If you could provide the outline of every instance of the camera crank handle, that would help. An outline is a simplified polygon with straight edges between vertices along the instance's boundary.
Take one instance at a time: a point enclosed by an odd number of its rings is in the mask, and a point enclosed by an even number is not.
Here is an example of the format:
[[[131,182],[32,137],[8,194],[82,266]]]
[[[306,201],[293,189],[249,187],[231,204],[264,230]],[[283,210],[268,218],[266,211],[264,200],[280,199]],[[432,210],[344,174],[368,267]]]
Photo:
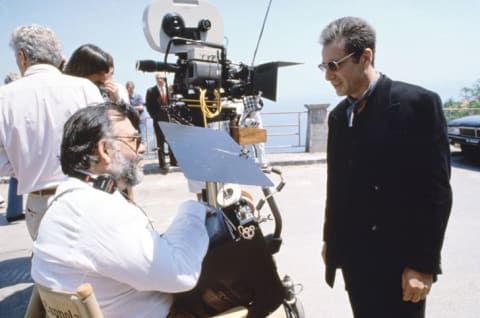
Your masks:
[[[279,169],[272,167],[270,170],[275,173],[279,175],[282,175],[282,173]]]
[[[259,211],[261,210],[265,203],[266,202],[265,199],[261,198],[263,199],[260,199],[256,207],[256,210]]]

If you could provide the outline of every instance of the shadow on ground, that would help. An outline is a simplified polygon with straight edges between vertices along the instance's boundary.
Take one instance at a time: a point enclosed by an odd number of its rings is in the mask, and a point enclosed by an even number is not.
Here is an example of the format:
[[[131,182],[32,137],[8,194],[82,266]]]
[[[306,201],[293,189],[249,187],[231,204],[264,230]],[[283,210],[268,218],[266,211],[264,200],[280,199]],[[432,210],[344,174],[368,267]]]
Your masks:
[[[462,169],[476,171],[480,172],[480,155],[474,156],[473,155],[467,156],[460,152],[452,152],[451,156],[452,160],[452,166]]]
[[[19,284],[29,284],[33,283],[30,275],[31,261],[30,257],[23,257],[1,261],[0,264],[0,291],[8,291],[9,287]],[[32,291],[33,285],[25,285],[25,288],[17,291],[5,297],[0,292],[0,318],[18,318],[23,317]]]

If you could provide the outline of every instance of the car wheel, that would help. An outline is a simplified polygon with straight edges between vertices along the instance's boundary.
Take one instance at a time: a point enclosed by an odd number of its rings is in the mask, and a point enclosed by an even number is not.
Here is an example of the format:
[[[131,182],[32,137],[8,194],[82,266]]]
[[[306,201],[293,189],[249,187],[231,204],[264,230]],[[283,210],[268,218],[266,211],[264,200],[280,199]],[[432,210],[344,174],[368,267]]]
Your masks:
[[[478,148],[466,145],[461,145],[461,150],[464,157],[468,159],[480,160],[480,149],[478,149]]]

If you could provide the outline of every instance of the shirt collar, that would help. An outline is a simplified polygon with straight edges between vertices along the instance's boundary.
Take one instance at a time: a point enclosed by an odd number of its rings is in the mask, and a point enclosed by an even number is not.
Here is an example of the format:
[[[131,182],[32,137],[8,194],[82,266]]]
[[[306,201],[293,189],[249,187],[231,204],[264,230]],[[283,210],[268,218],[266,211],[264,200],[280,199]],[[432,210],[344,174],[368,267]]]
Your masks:
[[[48,72],[52,73],[56,73],[60,74],[61,73],[60,70],[52,65],[48,64],[34,64],[36,65],[29,66],[25,72],[24,75],[25,76],[35,75],[35,74]]]
[[[358,104],[365,99],[367,99],[370,95],[374,89],[377,83],[379,78],[380,78],[380,74],[378,73],[376,73],[376,75],[375,79],[370,82],[367,88],[363,94],[357,99],[352,98],[351,96],[347,96],[347,100],[348,100],[350,104]]]
[[[346,112],[348,120],[348,127],[353,127],[353,123],[356,110],[360,106],[363,101],[367,100],[372,93],[375,88],[378,81],[380,77],[380,73],[376,73],[376,75],[375,79],[370,82],[368,87],[362,95],[357,99],[355,99],[347,95],[347,99],[350,105],[346,108]]]

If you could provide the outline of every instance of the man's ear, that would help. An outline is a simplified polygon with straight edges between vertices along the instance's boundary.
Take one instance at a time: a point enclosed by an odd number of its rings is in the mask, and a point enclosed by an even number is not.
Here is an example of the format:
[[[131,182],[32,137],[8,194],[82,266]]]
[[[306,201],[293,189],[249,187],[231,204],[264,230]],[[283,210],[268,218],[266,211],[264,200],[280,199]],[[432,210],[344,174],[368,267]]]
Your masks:
[[[113,152],[113,150],[110,144],[105,139],[101,139],[97,144],[96,150],[98,158],[98,162],[107,165],[111,163],[111,156]]]
[[[29,63],[24,51],[22,49],[18,49],[16,54],[17,54],[18,67],[19,67],[21,73],[23,74],[28,67],[29,65]]]
[[[368,67],[370,65],[372,65],[373,59],[373,53],[372,49],[368,48],[366,48],[363,53],[361,59],[362,57],[362,62],[364,63],[365,67]]]

